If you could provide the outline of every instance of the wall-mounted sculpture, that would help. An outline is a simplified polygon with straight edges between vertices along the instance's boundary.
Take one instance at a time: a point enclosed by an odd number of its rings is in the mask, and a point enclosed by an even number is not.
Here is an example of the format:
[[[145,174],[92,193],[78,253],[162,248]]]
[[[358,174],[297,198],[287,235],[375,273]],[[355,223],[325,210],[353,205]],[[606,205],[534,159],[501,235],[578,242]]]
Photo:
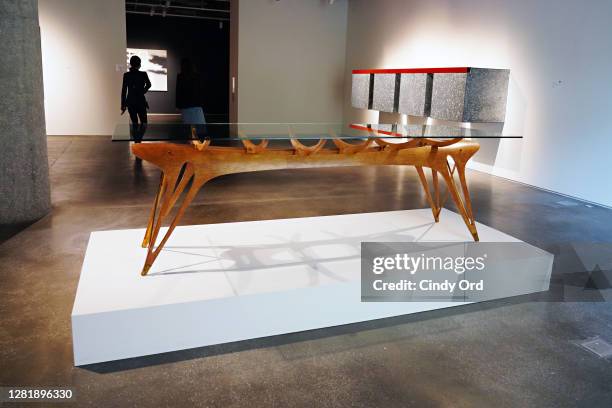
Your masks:
[[[353,70],[352,91],[352,107],[377,110],[384,112],[397,112],[409,115],[431,117],[435,119],[463,122],[504,122],[510,70],[460,67],[456,68],[390,69]]]

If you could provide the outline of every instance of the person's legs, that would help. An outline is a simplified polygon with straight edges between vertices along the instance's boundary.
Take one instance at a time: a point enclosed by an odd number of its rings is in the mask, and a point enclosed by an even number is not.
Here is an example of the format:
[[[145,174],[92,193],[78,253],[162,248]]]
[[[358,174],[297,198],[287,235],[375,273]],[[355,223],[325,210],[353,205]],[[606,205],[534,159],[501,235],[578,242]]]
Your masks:
[[[136,107],[132,106],[128,106],[128,111],[131,123],[134,125],[138,124],[138,110]]]
[[[141,124],[148,124],[147,111],[146,107],[143,107],[137,111],[138,115]]]
[[[135,107],[131,106],[128,106],[128,111],[131,123],[131,133],[133,138],[137,137],[138,131],[138,111]]]
[[[129,108],[130,117],[132,122],[133,135],[135,143],[140,143],[145,133],[148,121],[146,107],[142,106],[143,107],[133,107]]]
[[[198,136],[206,134],[206,123],[202,107],[192,107],[188,108],[181,109],[182,119],[183,123],[189,124]]]
[[[147,128],[148,121],[147,112],[147,108],[143,106],[142,109],[139,110],[138,114],[140,121],[140,136],[141,140],[143,138]]]
[[[204,115],[202,107],[191,107],[187,108],[181,109],[183,123],[193,125],[202,125],[206,124]]]

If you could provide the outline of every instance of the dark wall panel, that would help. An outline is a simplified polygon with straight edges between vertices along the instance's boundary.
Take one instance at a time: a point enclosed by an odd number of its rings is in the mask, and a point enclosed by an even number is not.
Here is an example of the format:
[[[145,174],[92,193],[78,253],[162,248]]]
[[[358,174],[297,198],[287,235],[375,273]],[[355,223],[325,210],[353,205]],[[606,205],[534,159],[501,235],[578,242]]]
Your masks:
[[[150,106],[150,113],[176,113],[175,102],[176,76],[180,70],[180,60],[184,57],[190,58],[197,67],[203,78],[205,86],[204,109],[206,113],[216,113],[227,114],[229,106],[228,96],[229,66],[229,23],[225,22],[220,30],[218,21],[199,20],[195,19],[137,15],[128,14],[126,18],[127,22],[127,44],[129,48],[164,49],[168,51],[168,92],[155,92],[151,91],[146,95]]]

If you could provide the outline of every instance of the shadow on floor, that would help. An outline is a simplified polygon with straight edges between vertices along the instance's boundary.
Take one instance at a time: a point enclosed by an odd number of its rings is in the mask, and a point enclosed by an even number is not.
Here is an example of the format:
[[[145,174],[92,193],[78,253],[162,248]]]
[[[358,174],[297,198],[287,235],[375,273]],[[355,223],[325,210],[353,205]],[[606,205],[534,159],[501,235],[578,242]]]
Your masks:
[[[37,221],[29,221],[31,222],[15,224],[7,225],[0,225],[0,245],[7,241],[36,222]]]

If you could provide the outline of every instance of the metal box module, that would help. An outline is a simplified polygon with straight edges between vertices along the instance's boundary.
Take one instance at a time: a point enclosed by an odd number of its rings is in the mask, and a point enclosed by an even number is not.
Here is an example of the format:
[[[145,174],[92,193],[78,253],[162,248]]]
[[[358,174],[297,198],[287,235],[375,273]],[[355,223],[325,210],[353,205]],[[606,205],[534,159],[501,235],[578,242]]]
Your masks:
[[[455,68],[380,69],[364,70],[353,70],[352,85],[352,107],[377,110],[385,112],[396,112],[414,116],[425,116],[437,119],[462,122],[504,122],[510,71],[505,69],[497,69],[461,67]]]

